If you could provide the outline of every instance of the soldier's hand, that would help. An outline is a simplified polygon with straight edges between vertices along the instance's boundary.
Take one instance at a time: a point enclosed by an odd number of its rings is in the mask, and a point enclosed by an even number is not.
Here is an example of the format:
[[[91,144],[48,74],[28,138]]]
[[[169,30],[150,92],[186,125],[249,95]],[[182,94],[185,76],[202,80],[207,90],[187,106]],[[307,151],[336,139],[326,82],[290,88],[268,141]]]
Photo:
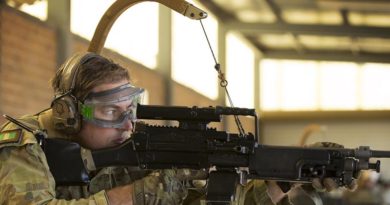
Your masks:
[[[312,187],[317,191],[323,192],[326,191],[330,192],[340,187],[339,186],[332,178],[326,178],[322,179],[318,178],[315,178],[312,183]],[[320,148],[320,147],[329,148],[344,148],[344,146],[336,143],[330,142],[316,142],[316,143],[305,146],[307,147]],[[352,180],[351,184],[345,186],[349,189],[351,190],[355,190],[357,187],[357,183],[355,179],[353,180]],[[306,189],[308,188],[306,187],[305,187]]]
[[[336,181],[331,178],[326,178],[322,179],[318,178],[314,178],[311,184],[299,184],[293,183],[293,184],[286,182],[279,182],[269,181],[267,182],[268,194],[274,203],[278,202],[282,199],[285,198],[290,189],[294,189],[295,186],[300,186],[308,193],[330,191],[337,189],[339,186]],[[330,142],[317,142],[304,147],[317,148],[344,148],[344,146],[336,143]],[[357,188],[357,184],[356,180],[352,180],[351,184],[347,185],[346,188],[353,190]]]
[[[138,180],[134,183],[133,200],[135,205],[140,204],[170,204],[174,205],[177,204],[181,204],[187,195],[187,191],[183,183],[175,176],[177,175],[176,170],[160,170],[162,171],[155,172],[144,178],[140,180]]]

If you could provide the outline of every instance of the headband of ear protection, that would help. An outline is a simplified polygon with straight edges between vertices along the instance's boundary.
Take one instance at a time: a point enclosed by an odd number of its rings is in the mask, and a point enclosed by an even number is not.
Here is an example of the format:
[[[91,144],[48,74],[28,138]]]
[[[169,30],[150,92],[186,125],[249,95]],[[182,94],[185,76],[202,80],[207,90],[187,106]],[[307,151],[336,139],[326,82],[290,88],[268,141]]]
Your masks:
[[[62,77],[61,84],[59,88],[59,93],[56,93],[54,99],[51,104],[53,118],[54,128],[66,134],[75,134],[79,132],[81,127],[81,116],[78,109],[78,99],[73,95],[73,91],[75,87],[76,79],[79,72],[83,65],[90,60],[95,57],[97,57],[97,54],[91,53],[77,53],[69,58],[65,63],[61,66],[59,71],[62,72]]]

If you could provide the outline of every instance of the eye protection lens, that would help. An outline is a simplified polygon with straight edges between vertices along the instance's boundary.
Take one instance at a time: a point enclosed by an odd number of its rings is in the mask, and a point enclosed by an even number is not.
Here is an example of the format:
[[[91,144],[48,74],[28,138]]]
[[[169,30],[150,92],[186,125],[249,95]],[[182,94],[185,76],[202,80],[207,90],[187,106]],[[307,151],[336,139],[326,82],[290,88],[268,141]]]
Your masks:
[[[80,103],[81,114],[84,120],[91,123],[101,127],[114,128],[119,128],[123,127],[125,123],[129,120],[134,121],[136,120],[136,114],[137,104],[140,103],[144,89],[133,86],[129,84],[127,84],[108,90],[89,94],[84,102],[85,103]]]

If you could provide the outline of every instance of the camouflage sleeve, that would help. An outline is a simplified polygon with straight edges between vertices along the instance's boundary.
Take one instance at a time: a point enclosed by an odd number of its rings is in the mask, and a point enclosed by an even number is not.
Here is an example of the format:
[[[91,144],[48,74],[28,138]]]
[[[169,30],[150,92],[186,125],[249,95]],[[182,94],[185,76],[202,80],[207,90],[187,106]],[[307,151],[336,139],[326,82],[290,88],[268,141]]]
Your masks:
[[[276,204],[274,204],[268,194],[268,188],[266,184],[265,184],[263,180],[251,180],[245,186],[239,185],[237,186],[235,198],[231,204],[234,205],[292,205],[288,197],[287,196],[283,198]],[[193,190],[189,190],[188,195],[183,204],[188,205],[197,205],[204,204],[205,196],[205,192],[198,192]]]
[[[162,171],[152,173],[148,176],[134,182],[133,201],[134,205],[155,205],[164,204],[177,205],[182,204],[184,200],[188,193],[182,182],[177,178],[176,174],[176,170],[160,170]]]
[[[108,204],[105,191],[102,191],[85,199],[75,199],[70,201],[55,199],[55,183],[46,161],[46,158],[42,150],[38,144],[34,143],[28,143],[30,144],[14,145],[0,144],[0,204]]]
[[[275,205],[272,201],[267,192],[267,187],[266,183],[262,180],[251,180],[245,187],[244,185],[244,189],[242,192],[242,196],[244,197],[240,197],[240,205]],[[277,205],[291,205],[291,203],[288,198],[289,197],[284,197],[281,201],[276,204]]]

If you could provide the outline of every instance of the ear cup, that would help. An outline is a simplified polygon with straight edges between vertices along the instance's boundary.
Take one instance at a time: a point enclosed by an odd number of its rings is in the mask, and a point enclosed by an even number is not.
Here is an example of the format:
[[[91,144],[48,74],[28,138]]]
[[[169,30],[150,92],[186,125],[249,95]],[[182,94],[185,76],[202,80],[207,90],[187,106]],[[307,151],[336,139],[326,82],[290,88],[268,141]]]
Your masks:
[[[77,53],[71,57],[64,63],[60,69],[62,72],[61,87],[62,93],[57,93],[57,97],[52,101],[51,109],[52,108],[53,121],[55,129],[67,134],[74,134],[79,132],[81,127],[81,116],[78,110],[78,101],[76,97],[72,93],[76,82],[75,81],[81,66],[88,61],[97,55],[93,53]]]
[[[71,95],[66,95],[64,96],[59,98],[54,101],[53,100],[52,106],[53,120],[55,129],[56,129],[67,134],[74,134],[78,133],[81,127],[81,118],[79,115],[77,105],[77,100]]]

